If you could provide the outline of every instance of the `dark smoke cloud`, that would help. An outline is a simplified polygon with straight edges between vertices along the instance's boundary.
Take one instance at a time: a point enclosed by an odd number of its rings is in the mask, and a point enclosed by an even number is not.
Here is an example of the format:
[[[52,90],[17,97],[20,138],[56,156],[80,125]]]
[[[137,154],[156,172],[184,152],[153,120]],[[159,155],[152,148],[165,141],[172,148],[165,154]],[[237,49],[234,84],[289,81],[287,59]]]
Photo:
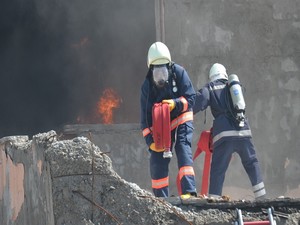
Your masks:
[[[4,0],[1,5],[0,14],[0,74],[1,78],[0,99],[1,104],[0,117],[0,137],[11,135],[30,135],[54,129],[60,129],[64,124],[76,123],[78,117],[85,118],[92,118],[96,104],[103,90],[108,87],[115,89],[122,99],[122,104],[116,113],[116,123],[139,122],[139,89],[146,72],[146,54],[148,48],[155,38],[154,2],[149,0],[133,1],[112,1],[56,0],[52,1],[30,0],[25,1],[17,0]]]

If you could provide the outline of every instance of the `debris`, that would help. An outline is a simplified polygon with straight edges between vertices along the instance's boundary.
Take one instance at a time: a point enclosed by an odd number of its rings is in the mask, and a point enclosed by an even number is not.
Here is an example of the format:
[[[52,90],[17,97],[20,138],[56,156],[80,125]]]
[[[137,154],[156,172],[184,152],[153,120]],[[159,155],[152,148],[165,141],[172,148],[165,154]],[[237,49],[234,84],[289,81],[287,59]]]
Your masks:
[[[251,214],[255,216],[252,220],[258,220],[257,217],[264,217],[265,215],[261,208],[268,208],[271,203],[274,207],[277,213],[280,207],[285,205],[290,208],[300,208],[300,201],[293,199],[281,199],[256,201],[231,201],[230,196],[223,196],[219,199],[215,198],[211,198],[204,195],[186,199],[182,199],[179,197],[161,198],[157,198],[151,193],[142,189],[136,184],[128,182],[121,178],[113,169],[111,160],[108,155],[104,153],[88,139],[83,137],[78,137],[72,140],[57,141],[52,143],[50,147],[46,150],[46,157],[51,166],[53,197],[53,204],[55,219],[57,221],[64,221],[65,225],[77,224],[78,225],[87,225],[87,221],[91,224],[129,224],[205,224],[209,225],[218,224],[232,224],[234,220],[233,212],[237,207],[247,213],[246,220],[251,220]],[[287,221],[293,220],[289,218],[278,217],[275,212],[274,216],[276,220],[284,219],[284,223],[276,223],[279,224],[294,224]],[[300,220],[300,214],[295,214],[296,220]],[[63,191],[71,193],[63,195]]]
[[[102,224],[111,225],[120,224],[124,225],[139,224],[158,224],[171,225],[191,224],[196,225],[200,224],[213,225],[217,224],[228,225],[232,225],[235,219],[234,213],[237,208],[243,210],[243,217],[247,221],[256,221],[265,220],[266,216],[266,209],[272,206],[274,209],[274,218],[278,225],[297,225],[300,218],[300,200],[290,198],[266,199],[259,201],[248,201],[242,200],[236,201],[232,201],[229,196],[223,196],[220,198],[211,198],[204,195],[183,199],[179,197],[161,198],[157,198],[150,192],[140,188],[137,184],[129,182],[123,179],[114,171],[110,157],[87,138],[83,137],[77,137],[71,140],[57,140],[55,133],[52,132],[41,137],[51,137],[39,139],[38,147],[44,150],[45,155],[45,159],[49,164],[52,183],[52,200],[55,225],[69,225],[73,224],[80,225],[97,225]],[[30,143],[24,142],[27,148]],[[133,174],[139,172],[133,170]]]

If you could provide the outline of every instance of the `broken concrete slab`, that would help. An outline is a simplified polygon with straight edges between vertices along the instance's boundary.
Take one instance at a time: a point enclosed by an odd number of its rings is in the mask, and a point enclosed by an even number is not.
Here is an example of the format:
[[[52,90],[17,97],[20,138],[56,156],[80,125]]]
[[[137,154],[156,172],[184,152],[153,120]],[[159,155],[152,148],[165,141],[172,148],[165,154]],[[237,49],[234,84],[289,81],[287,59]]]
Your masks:
[[[0,139],[0,205],[1,209],[0,212],[1,224],[24,225],[24,224],[37,225],[45,224],[54,225],[53,207],[52,200],[52,191],[50,171],[49,165],[45,162],[44,151],[44,147],[46,143],[45,139],[40,139],[40,137],[45,137],[56,132],[52,131],[40,136],[41,135],[37,135],[31,140],[29,140],[28,136],[13,136],[5,137]]]

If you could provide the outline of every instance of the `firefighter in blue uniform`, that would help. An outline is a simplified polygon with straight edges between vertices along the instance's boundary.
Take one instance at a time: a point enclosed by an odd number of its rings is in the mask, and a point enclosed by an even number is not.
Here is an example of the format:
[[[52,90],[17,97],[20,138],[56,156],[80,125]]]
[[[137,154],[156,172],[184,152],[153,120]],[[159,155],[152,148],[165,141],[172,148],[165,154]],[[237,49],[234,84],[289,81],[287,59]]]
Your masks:
[[[236,152],[239,154],[242,163],[252,185],[254,195],[256,199],[265,198],[266,192],[254,146],[252,142],[252,137],[250,128],[246,117],[242,116],[238,117],[233,106],[234,104],[230,92],[230,85],[228,85],[228,76],[226,72],[226,68],[222,64],[216,63],[210,69],[209,77],[210,81],[203,88],[196,92],[196,101],[193,109],[195,114],[206,109],[210,105],[212,115],[214,117],[212,133],[213,137],[213,152],[212,156],[210,177],[209,194],[212,197],[220,197],[222,194],[222,190],[226,171],[229,165],[233,153]],[[239,85],[239,83],[235,81],[234,83]]]
[[[140,100],[141,108],[141,127],[146,143],[149,147],[150,157],[150,171],[152,182],[152,188],[153,192],[156,197],[168,197],[169,193],[169,164],[171,159],[163,157],[164,149],[160,149],[156,148],[153,138],[152,131],[152,108],[155,103],[166,102],[169,104],[171,117],[171,134],[172,144],[171,149],[174,147],[177,156],[178,170],[179,168],[178,176],[180,183],[180,189],[179,193],[182,198],[188,198],[192,196],[196,196],[195,177],[193,166],[192,153],[191,146],[193,130],[193,114],[192,110],[195,100],[195,91],[186,70],[182,67],[172,62],[168,47],[163,42],[155,42],[150,47],[148,53],[147,64],[149,69],[141,88],[141,96]]]

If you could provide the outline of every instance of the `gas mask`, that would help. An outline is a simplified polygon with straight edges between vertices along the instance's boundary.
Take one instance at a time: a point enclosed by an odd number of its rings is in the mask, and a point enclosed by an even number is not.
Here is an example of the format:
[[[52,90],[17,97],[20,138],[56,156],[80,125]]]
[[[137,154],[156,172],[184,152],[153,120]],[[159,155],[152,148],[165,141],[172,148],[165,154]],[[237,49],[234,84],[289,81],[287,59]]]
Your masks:
[[[168,80],[168,70],[166,65],[154,65],[153,70],[153,78],[154,82],[157,87],[162,88]]]

